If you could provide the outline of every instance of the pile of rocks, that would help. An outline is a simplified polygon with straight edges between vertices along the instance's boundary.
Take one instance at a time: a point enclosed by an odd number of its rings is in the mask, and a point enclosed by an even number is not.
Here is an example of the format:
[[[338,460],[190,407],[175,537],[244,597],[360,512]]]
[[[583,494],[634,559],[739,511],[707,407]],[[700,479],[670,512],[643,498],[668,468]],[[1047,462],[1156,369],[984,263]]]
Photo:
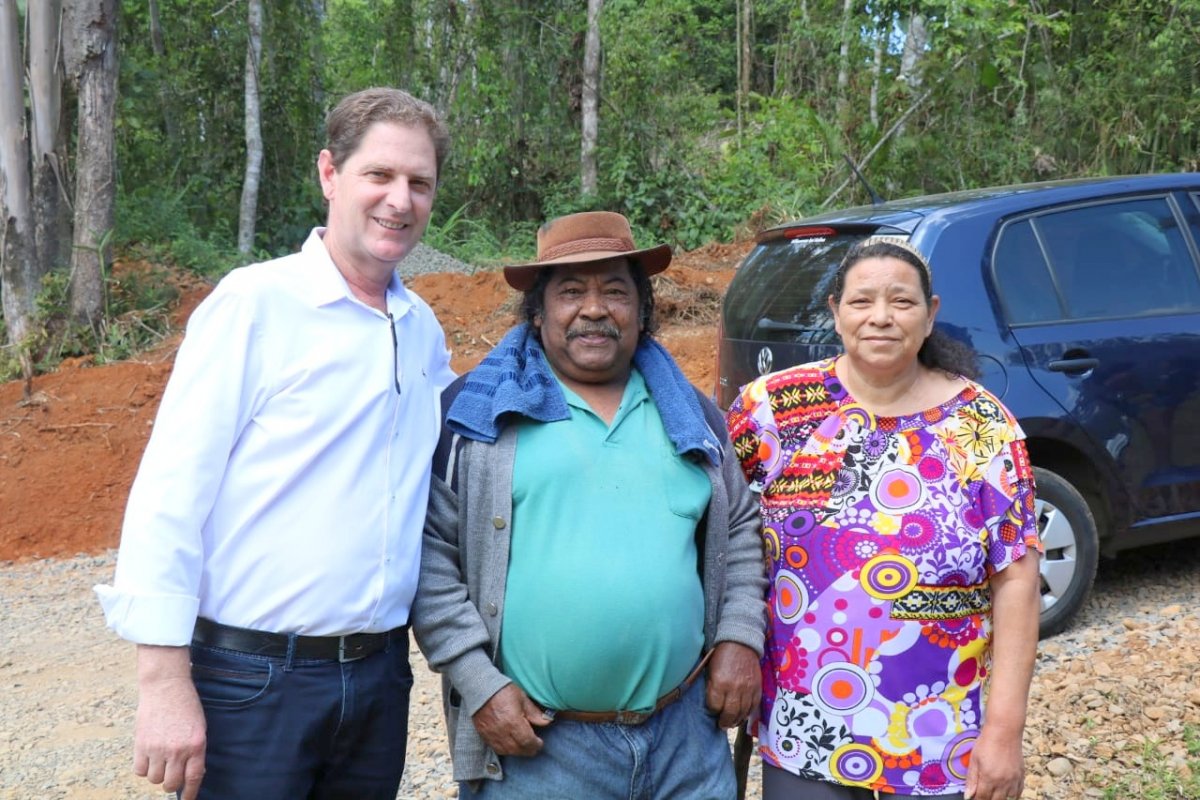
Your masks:
[[[467,264],[447,254],[437,250],[423,243],[418,243],[416,247],[401,261],[397,269],[401,276],[406,278],[418,275],[437,273],[461,273],[470,274],[474,272],[474,268]]]

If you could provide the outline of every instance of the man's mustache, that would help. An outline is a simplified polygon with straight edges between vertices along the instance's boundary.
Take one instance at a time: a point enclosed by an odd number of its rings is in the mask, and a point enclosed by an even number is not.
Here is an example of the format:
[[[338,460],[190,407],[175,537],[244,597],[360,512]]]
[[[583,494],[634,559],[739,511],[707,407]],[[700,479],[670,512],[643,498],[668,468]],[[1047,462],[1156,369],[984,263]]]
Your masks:
[[[590,336],[601,335],[615,340],[620,338],[620,333],[615,325],[604,323],[580,326],[572,329],[567,332],[567,340],[569,341],[582,336]]]

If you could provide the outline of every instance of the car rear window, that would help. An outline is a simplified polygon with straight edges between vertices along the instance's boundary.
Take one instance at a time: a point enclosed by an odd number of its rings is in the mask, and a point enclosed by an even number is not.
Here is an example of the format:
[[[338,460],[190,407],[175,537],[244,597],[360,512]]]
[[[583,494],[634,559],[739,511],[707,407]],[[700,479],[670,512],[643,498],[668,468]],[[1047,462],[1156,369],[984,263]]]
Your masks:
[[[786,232],[760,243],[747,257],[741,266],[736,280],[725,300],[724,323],[727,336],[761,341],[790,342],[804,344],[832,344],[838,341],[827,303],[836,269],[851,246],[866,236],[862,233],[840,234],[830,231],[825,235],[812,235],[798,232],[789,237]]]

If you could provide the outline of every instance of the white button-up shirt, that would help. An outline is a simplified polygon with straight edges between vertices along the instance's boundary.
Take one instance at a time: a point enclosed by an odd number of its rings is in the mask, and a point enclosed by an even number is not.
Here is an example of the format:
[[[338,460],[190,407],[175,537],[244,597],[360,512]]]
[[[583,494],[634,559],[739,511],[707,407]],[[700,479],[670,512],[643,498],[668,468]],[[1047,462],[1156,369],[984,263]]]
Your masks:
[[[129,499],[113,586],[96,586],[109,626],[125,639],[142,644],[183,645],[190,642],[197,615],[225,624],[268,631],[323,635],[384,631],[406,623],[417,582],[432,455],[440,427],[439,394],[453,380],[444,335],[430,308],[395,277],[386,295],[387,315],[356,300],[325,248],[318,227],[297,254],[232,271],[192,315]]]

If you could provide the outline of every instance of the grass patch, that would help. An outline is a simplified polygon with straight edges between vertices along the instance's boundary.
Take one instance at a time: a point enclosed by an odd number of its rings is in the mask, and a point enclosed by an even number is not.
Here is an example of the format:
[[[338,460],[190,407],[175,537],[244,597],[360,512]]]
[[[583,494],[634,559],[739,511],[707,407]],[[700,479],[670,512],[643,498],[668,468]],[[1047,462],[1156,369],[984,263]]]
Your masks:
[[[1141,750],[1133,759],[1135,769],[1122,776],[1117,783],[1104,786],[1103,800],[1125,800],[1132,797],[1141,800],[1194,800],[1200,797],[1200,726],[1189,724],[1184,726],[1183,741],[1185,754],[1181,760],[1178,754],[1167,749],[1167,743],[1157,739],[1148,739],[1142,743]]]

